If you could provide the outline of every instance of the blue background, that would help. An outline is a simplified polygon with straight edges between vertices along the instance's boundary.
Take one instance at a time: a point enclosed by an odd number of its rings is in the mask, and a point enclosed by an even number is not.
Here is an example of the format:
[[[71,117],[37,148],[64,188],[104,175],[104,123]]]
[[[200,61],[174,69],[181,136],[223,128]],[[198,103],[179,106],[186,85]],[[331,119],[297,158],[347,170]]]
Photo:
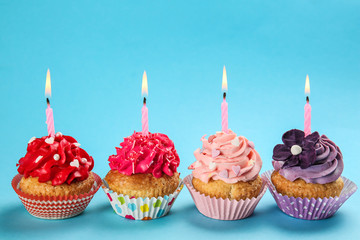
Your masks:
[[[222,66],[226,65],[228,76],[229,127],[253,141],[264,162],[261,173],[271,168],[272,148],[281,141],[282,133],[292,128],[303,128],[304,86],[306,73],[311,77],[312,128],[326,135],[340,146],[344,155],[345,167],[343,175],[360,184],[359,166],[360,130],[359,96],[360,84],[360,2],[356,0],[339,1],[331,0],[307,1],[265,0],[245,1],[77,1],[0,1],[0,58],[1,114],[0,235],[1,239],[25,237],[30,239],[67,237],[84,239],[132,237],[173,239],[189,237],[208,239],[252,237],[252,239],[317,237],[326,239],[330,237],[359,238],[360,193],[355,193],[333,218],[326,220],[313,222],[294,219],[280,212],[268,191],[260,202],[253,216],[244,220],[228,222],[217,221],[202,216],[195,207],[188,190],[184,188],[170,214],[164,218],[148,222],[137,222],[124,219],[114,214],[103,191],[99,191],[83,214],[75,218],[58,221],[39,220],[28,214],[10,185],[11,179],[17,172],[15,164],[25,154],[28,140],[32,137],[46,135],[44,86],[47,67],[51,70],[53,96],[51,100],[54,113],[56,131],[74,136],[95,159],[94,172],[104,177],[109,169],[107,160],[123,138],[141,129],[141,81],[143,70],[147,71],[149,86],[149,131],[166,133],[174,142],[181,159],[179,170],[183,178],[191,172],[187,168],[194,160],[193,151],[201,146],[200,137],[221,130],[220,106]]]

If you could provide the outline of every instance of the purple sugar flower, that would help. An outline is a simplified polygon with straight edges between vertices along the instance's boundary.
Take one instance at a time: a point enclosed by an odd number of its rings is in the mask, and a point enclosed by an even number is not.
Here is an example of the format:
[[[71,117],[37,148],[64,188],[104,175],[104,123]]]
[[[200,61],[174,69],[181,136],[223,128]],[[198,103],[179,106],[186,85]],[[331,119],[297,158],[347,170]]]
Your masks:
[[[315,162],[316,158],[315,144],[317,143],[320,137],[318,132],[314,132],[306,137],[303,131],[297,129],[293,129],[288,131],[282,136],[282,140],[284,144],[279,144],[274,147],[273,154],[273,160],[278,161],[283,161],[285,162],[282,168],[286,168],[295,166],[299,166],[303,169],[310,167]]]

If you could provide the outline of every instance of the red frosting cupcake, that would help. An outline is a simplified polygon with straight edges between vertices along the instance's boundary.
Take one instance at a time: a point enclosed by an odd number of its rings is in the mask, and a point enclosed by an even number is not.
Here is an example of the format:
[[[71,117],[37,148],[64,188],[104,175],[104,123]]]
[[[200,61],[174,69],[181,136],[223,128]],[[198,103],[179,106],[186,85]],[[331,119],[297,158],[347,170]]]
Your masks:
[[[53,137],[45,136],[41,138],[31,138],[28,144],[26,155],[20,159],[17,165],[19,174],[13,179],[13,187],[31,214],[44,218],[64,218],[78,214],[84,210],[86,206],[83,204],[80,208],[75,209],[76,211],[69,215],[55,211],[44,213],[44,209],[39,209],[35,206],[31,206],[31,213],[29,207],[30,200],[46,200],[50,205],[52,201],[65,200],[64,205],[68,199],[79,199],[86,198],[87,205],[101,184],[99,177],[91,171],[94,165],[93,159],[86,151],[79,147],[80,145],[73,137],[64,135],[58,133]],[[68,214],[72,209],[67,209]]]
[[[175,148],[174,143],[169,139],[167,135],[159,133],[151,133],[144,135],[140,132],[134,132],[134,134],[128,137],[120,144],[120,148],[116,148],[117,155],[111,155],[108,160],[111,169],[104,179],[105,184],[104,188],[114,209],[119,215],[133,219],[142,219],[146,220],[163,216],[169,211],[174,199],[180,191],[182,183],[176,168],[180,165],[180,160]],[[143,199],[134,202],[134,205],[131,205],[133,199]],[[149,214],[152,212],[151,207],[155,208],[155,213]],[[158,201],[157,204],[151,204],[151,201]],[[145,203],[147,207],[142,207]],[[171,200],[172,202],[166,206]]]

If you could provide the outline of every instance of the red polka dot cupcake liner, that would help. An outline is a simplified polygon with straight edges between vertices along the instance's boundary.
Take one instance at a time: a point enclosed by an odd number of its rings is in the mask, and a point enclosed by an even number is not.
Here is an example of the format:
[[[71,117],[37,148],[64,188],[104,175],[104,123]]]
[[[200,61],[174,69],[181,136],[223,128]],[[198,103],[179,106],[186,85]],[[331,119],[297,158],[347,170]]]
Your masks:
[[[15,191],[18,195],[21,201],[27,210],[32,216],[43,219],[64,219],[76,216],[82,213],[88,205],[95,194],[98,190],[102,184],[101,178],[96,174],[92,173],[95,179],[94,184],[89,192],[84,194],[67,196],[53,197],[34,196],[23,192],[19,189],[19,183],[23,175],[18,174],[13,178],[12,182],[12,186]]]
[[[270,170],[262,174],[262,178],[266,180],[267,185],[279,208],[286,214],[292,217],[301,219],[310,220],[319,220],[328,218],[334,215],[350,196],[356,192],[357,188],[356,184],[350,180],[342,176],[344,182],[344,186],[342,191],[339,197],[321,198],[310,198],[312,199],[304,198],[297,198],[285,196],[277,192],[276,189],[271,180],[271,175],[274,170]]]
[[[114,211],[117,214],[128,219],[135,220],[150,220],[162,217],[168,214],[175,201],[183,187],[183,183],[181,179],[179,185],[174,193],[162,197],[154,198],[156,197],[148,198],[137,198],[126,195],[116,193],[109,189],[108,185],[105,179],[103,179],[103,184],[102,188],[107,196]]]
[[[256,198],[254,197],[250,199],[240,200],[233,200],[211,197],[199,192],[193,187],[192,183],[193,175],[191,174],[184,178],[184,182],[190,193],[192,197],[199,212],[207,217],[220,220],[237,220],[246,218],[250,216],[254,211],[258,203],[265,193],[267,188],[265,181],[263,180],[262,188],[260,194]]]

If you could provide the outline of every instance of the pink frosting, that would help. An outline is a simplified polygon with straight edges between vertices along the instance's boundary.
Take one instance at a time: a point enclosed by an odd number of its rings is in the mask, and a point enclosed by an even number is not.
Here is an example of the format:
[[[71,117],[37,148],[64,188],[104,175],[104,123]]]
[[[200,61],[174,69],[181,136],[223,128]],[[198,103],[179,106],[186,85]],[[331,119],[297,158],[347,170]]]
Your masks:
[[[255,149],[253,143],[242,136],[238,136],[229,129],[229,133],[218,132],[214,135],[211,135],[207,140],[204,135],[201,139],[204,148],[195,150],[194,154],[197,161],[196,161],[188,167],[193,170],[193,176],[206,183],[211,179],[216,180],[221,180],[227,183],[235,183],[239,181],[247,182],[255,179],[258,175],[262,166],[262,161],[259,155]]]
[[[124,141],[120,144],[121,148],[116,147],[117,155],[111,155],[108,160],[109,161],[109,165],[112,170],[116,170],[125,175],[131,175],[141,173],[151,173],[156,178],[160,178],[164,174],[171,176],[176,172],[180,162],[180,160],[175,148],[173,141],[169,139],[167,135],[159,133],[150,133],[146,136],[139,132],[134,132],[134,134],[124,139]]]

